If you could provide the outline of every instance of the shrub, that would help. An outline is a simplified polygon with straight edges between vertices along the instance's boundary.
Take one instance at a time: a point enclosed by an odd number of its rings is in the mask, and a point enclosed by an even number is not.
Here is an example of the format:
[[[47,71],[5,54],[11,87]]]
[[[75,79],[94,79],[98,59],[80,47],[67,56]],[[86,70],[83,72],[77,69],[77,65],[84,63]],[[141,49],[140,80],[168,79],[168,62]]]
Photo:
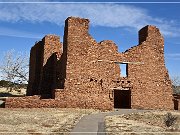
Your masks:
[[[173,126],[177,119],[178,118],[172,115],[172,114],[168,112],[164,118],[164,122],[167,127]]]
[[[7,81],[3,80],[0,80],[0,86],[3,87],[9,87],[7,86],[12,85],[12,82]]]

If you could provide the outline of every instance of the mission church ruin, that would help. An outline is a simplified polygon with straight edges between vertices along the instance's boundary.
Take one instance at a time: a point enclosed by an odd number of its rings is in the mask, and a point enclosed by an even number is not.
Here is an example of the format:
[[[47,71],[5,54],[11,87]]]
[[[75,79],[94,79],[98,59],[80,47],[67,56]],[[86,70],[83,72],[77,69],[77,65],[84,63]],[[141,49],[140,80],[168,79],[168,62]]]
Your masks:
[[[120,53],[115,43],[109,40],[105,40],[98,43],[94,40],[88,32],[89,26],[89,19],[70,17],[65,20],[64,37],[63,43],[60,42],[60,38],[55,35],[46,35],[42,40],[38,42],[31,48],[30,61],[30,68],[29,81],[27,93],[27,96],[10,98],[6,99],[5,107],[23,107],[21,108],[30,107],[54,107],[91,108],[105,110],[110,110],[115,108],[167,109],[173,109],[174,105],[173,106],[172,85],[165,65],[164,56],[164,40],[158,28],[149,25],[142,28],[139,32],[139,45],[132,47],[124,52]],[[121,72],[119,64],[124,64],[126,67],[127,77],[121,77]]]

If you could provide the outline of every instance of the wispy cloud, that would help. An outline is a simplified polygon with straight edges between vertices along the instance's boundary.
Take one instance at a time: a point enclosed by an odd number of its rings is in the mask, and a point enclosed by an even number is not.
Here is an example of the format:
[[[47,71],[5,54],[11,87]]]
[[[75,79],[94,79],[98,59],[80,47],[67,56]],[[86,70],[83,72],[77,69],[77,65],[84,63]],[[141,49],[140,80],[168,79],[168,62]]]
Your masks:
[[[17,30],[15,29],[6,28],[4,27],[0,27],[0,35],[3,36],[19,37],[24,38],[30,38],[41,39],[43,36],[43,34],[32,33],[30,32]]]
[[[69,16],[77,16],[87,18],[89,18],[93,26],[97,26],[120,27],[130,27],[135,29],[138,30],[144,26],[150,24],[155,25],[160,28],[163,34],[169,36],[175,37],[179,36],[180,29],[177,29],[176,24],[171,20],[166,20],[162,18],[157,18],[148,14],[148,11],[145,9],[133,6],[128,5],[116,4],[39,4],[35,3],[37,4],[0,4],[0,21],[14,22],[23,21],[27,21],[35,23],[37,22],[41,23],[42,22],[50,22],[58,25],[62,25],[64,24],[64,20]],[[45,1],[47,0],[43,0],[41,1]]]
[[[167,59],[176,60],[180,60],[180,53],[169,53],[165,55]]]
[[[180,57],[180,53],[171,53],[167,54],[167,56],[174,57]]]

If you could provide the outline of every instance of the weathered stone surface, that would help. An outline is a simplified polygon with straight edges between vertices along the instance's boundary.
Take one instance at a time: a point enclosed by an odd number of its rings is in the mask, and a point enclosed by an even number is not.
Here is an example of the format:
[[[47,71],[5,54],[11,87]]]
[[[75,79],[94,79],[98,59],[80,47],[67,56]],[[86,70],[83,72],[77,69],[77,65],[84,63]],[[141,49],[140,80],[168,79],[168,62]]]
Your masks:
[[[89,108],[93,108],[105,110],[109,110],[114,108],[115,96],[114,91],[118,92],[117,90],[131,93],[129,101],[120,101],[123,102],[129,102],[124,104],[128,104],[128,108],[159,109],[173,109],[172,93],[171,82],[166,68],[164,62],[164,40],[158,28],[154,26],[146,26],[139,31],[139,45],[133,47],[123,53],[119,53],[116,45],[113,41],[105,40],[98,43],[92,38],[88,32],[89,26],[89,21],[90,20],[72,17],[68,17],[65,22],[65,28],[63,46],[61,44],[57,36],[51,35],[46,36],[31,49],[30,68],[30,76],[27,97],[15,98],[7,98],[5,107],[70,107]],[[126,62],[127,66],[127,77],[120,77],[120,69],[118,63]],[[39,97],[31,95],[40,95]],[[43,99],[45,98],[53,98],[51,99]],[[63,48],[63,52],[60,50]]]
[[[132,107],[135,108],[145,108],[149,109],[154,108],[158,109],[163,108],[171,109],[173,107],[172,100],[172,87],[171,82],[169,78],[168,72],[165,67],[164,54],[164,41],[158,29],[154,26],[147,26],[145,27],[139,31],[139,35],[140,43],[139,45],[130,49],[123,53],[123,54],[127,61],[134,61],[143,62],[143,64],[129,64],[128,67],[128,77],[133,84],[132,95]],[[145,38],[144,40],[144,36],[148,36]]]
[[[62,46],[60,42],[60,38],[58,36],[54,35],[48,35],[41,39],[43,40],[38,42],[32,47],[30,55],[30,64],[29,81],[27,93],[28,96],[37,95],[42,95],[43,97],[47,97],[51,98],[51,90],[55,88],[56,74],[57,57],[61,57],[62,51]]]

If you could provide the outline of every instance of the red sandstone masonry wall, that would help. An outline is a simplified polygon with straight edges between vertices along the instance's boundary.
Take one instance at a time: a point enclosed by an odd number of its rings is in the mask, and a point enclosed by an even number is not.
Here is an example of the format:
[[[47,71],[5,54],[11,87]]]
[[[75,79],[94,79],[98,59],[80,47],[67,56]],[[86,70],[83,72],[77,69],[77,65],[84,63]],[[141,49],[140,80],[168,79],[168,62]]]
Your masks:
[[[113,80],[118,79],[120,75],[120,71],[118,66],[114,64],[110,63],[99,62],[97,61],[102,59],[111,61],[115,59],[116,54],[118,54],[117,50],[117,46],[111,41],[104,41],[97,43],[88,33],[88,25],[89,21],[85,19],[73,18],[68,18],[66,21],[63,52],[63,58],[67,58],[67,63],[63,63],[68,65],[66,67],[66,74],[65,89],[56,90],[54,94],[54,98],[62,100],[67,102],[70,107],[74,106],[77,107],[91,108],[106,109],[112,109],[113,105],[109,97],[110,89]],[[65,59],[59,59],[63,61]],[[58,69],[61,70],[61,68]]]
[[[43,56],[43,43],[44,42],[40,41],[34,45],[31,49],[30,54],[30,59],[29,76],[29,80],[27,92],[27,95],[32,95],[39,94],[39,86],[41,78],[41,72],[43,65],[43,60],[42,62]]]
[[[6,102],[5,107],[8,108],[40,108],[44,107],[45,108],[49,108],[62,107],[62,108],[66,107],[66,103],[63,101],[51,99],[40,99],[40,96],[29,96],[25,97],[11,97],[6,99]]]
[[[139,33],[140,45],[139,45],[128,50],[124,53],[123,53],[127,61],[130,61],[143,62],[143,64],[129,64],[128,67],[128,77],[131,81],[133,83],[132,94],[132,108],[156,109],[173,109],[172,93],[171,82],[169,78],[168,72],[166,68],[165,69],[164,52],[164,41],[159,31],[160,30],[153,26],[147,26],[142,29],[141,29]]]
[[[67,96],[65,100],[72,102],[76,102],[78,104],[87,101],[86,106],[94,106],[89,103],[94,100],[93,104],[99,103],[99,108],[104,108],[104,105],[108,106],[108,108],[113,108],[113,104],[109,97],[109,91],[113,80],[117,79],[120,75],[119,67],[114,64],[110,63],[98,62],[98,60],[115,60],[114,56],[118,55],[117,46],[111,41],[103,41],[98,43],[89,35],[88,31],[88,27],[89,20],[71,17],[66,20],[65,31],[65,44],[64,45],[67,50],[67,59],[66,74],[66,78],[64,92],[68,95],[69,92],[71,96]]]
[[[68,96],[72,96],[72,94],[71,93],[67,93],[69,95],[66,95],[66,93],[62,93],[61,94],[62,98],[60,99],[41,99],[40,96],[36,96],[18,97],[10,97],[6,99],[5,106],[7,108],[84,108],[88,109],[91,108],[105,110],[110,110],[113,108],[109,108],[108,104],[100,102],[96,102],[100,100],[97,100],[97,98],[102,98],[104,97],[99,97],[89,100],[83,100],[83,97],[87,97],[87,95],[76,95],[78,99],[79,97],[81,102],[80,102],[76,100],[75,101],[73,97],[71,100],[65,100],[66,98],[64,97]],[[58,93],[60,92],[59,90]]]
[[[55,88],[56,84],[56,72],[57,54],[60,55],[62,54],[62,46],[60,42],[60,38],[58,36],[52,35],[46,35],[43,39],[34,45],[31,50],[30,61],[30,72],[29,83],[27,93],[27,95],[36,95],[40,94],[42,95],[46,95],[50,94],[52,89]]]
[[[62,46],[60,42],[60,38],[58,36],[52,35],[48,35],[43,38],[44,47],[43,62],[42,74],[39,89],[40,89],[40,93],[43,98],[52,98],[52,90],[56,88],[56,74],[57,58],[57,54],[61,55],[62,53]]]
[[[60,37],[55,35],[47,35],[43,38],[44,46],[44,57],[43,66],[47,63],[48,59],[53,55],[51,54],[58,53],[61,55],[62,53],[62,44],[60,42]]]
[[[28,92],[33,95],[38,91],[38,94],[41,94],[41,98],[43,94],[47,94],[51,93],[53,99],[40,99],[40,97],[34,96],[30,97],[8,98],[5,105],[7,107],[69,107],[90,108],[103,109],[101,110],[111,109],[114,107],[113,100],[113,92],[112,88],[118,87],[121,88],[130,88],[131,92],[132,108],[157,109],[171,109],[173,108],[171,83],[164,62],[164,43],[163,38],[157,28],[153,26],[148,26],[139,31],[139,45],[132,48],[123,53],[118,53],[117,47],[114,42],[107,40],[98,43],[88,34],[89,24],[89,20],[74,17],[70,17],[66,20],[65,27],[63,49],[63,54],[61,55],[59,39],[53,36],[47,36],[33,47],[31,51],[30,70],[30,82]],[[120,70],[118,65],[110,61],[142,62],[144,64],[128,64],[128,76],[125,78],[120,77]]]

